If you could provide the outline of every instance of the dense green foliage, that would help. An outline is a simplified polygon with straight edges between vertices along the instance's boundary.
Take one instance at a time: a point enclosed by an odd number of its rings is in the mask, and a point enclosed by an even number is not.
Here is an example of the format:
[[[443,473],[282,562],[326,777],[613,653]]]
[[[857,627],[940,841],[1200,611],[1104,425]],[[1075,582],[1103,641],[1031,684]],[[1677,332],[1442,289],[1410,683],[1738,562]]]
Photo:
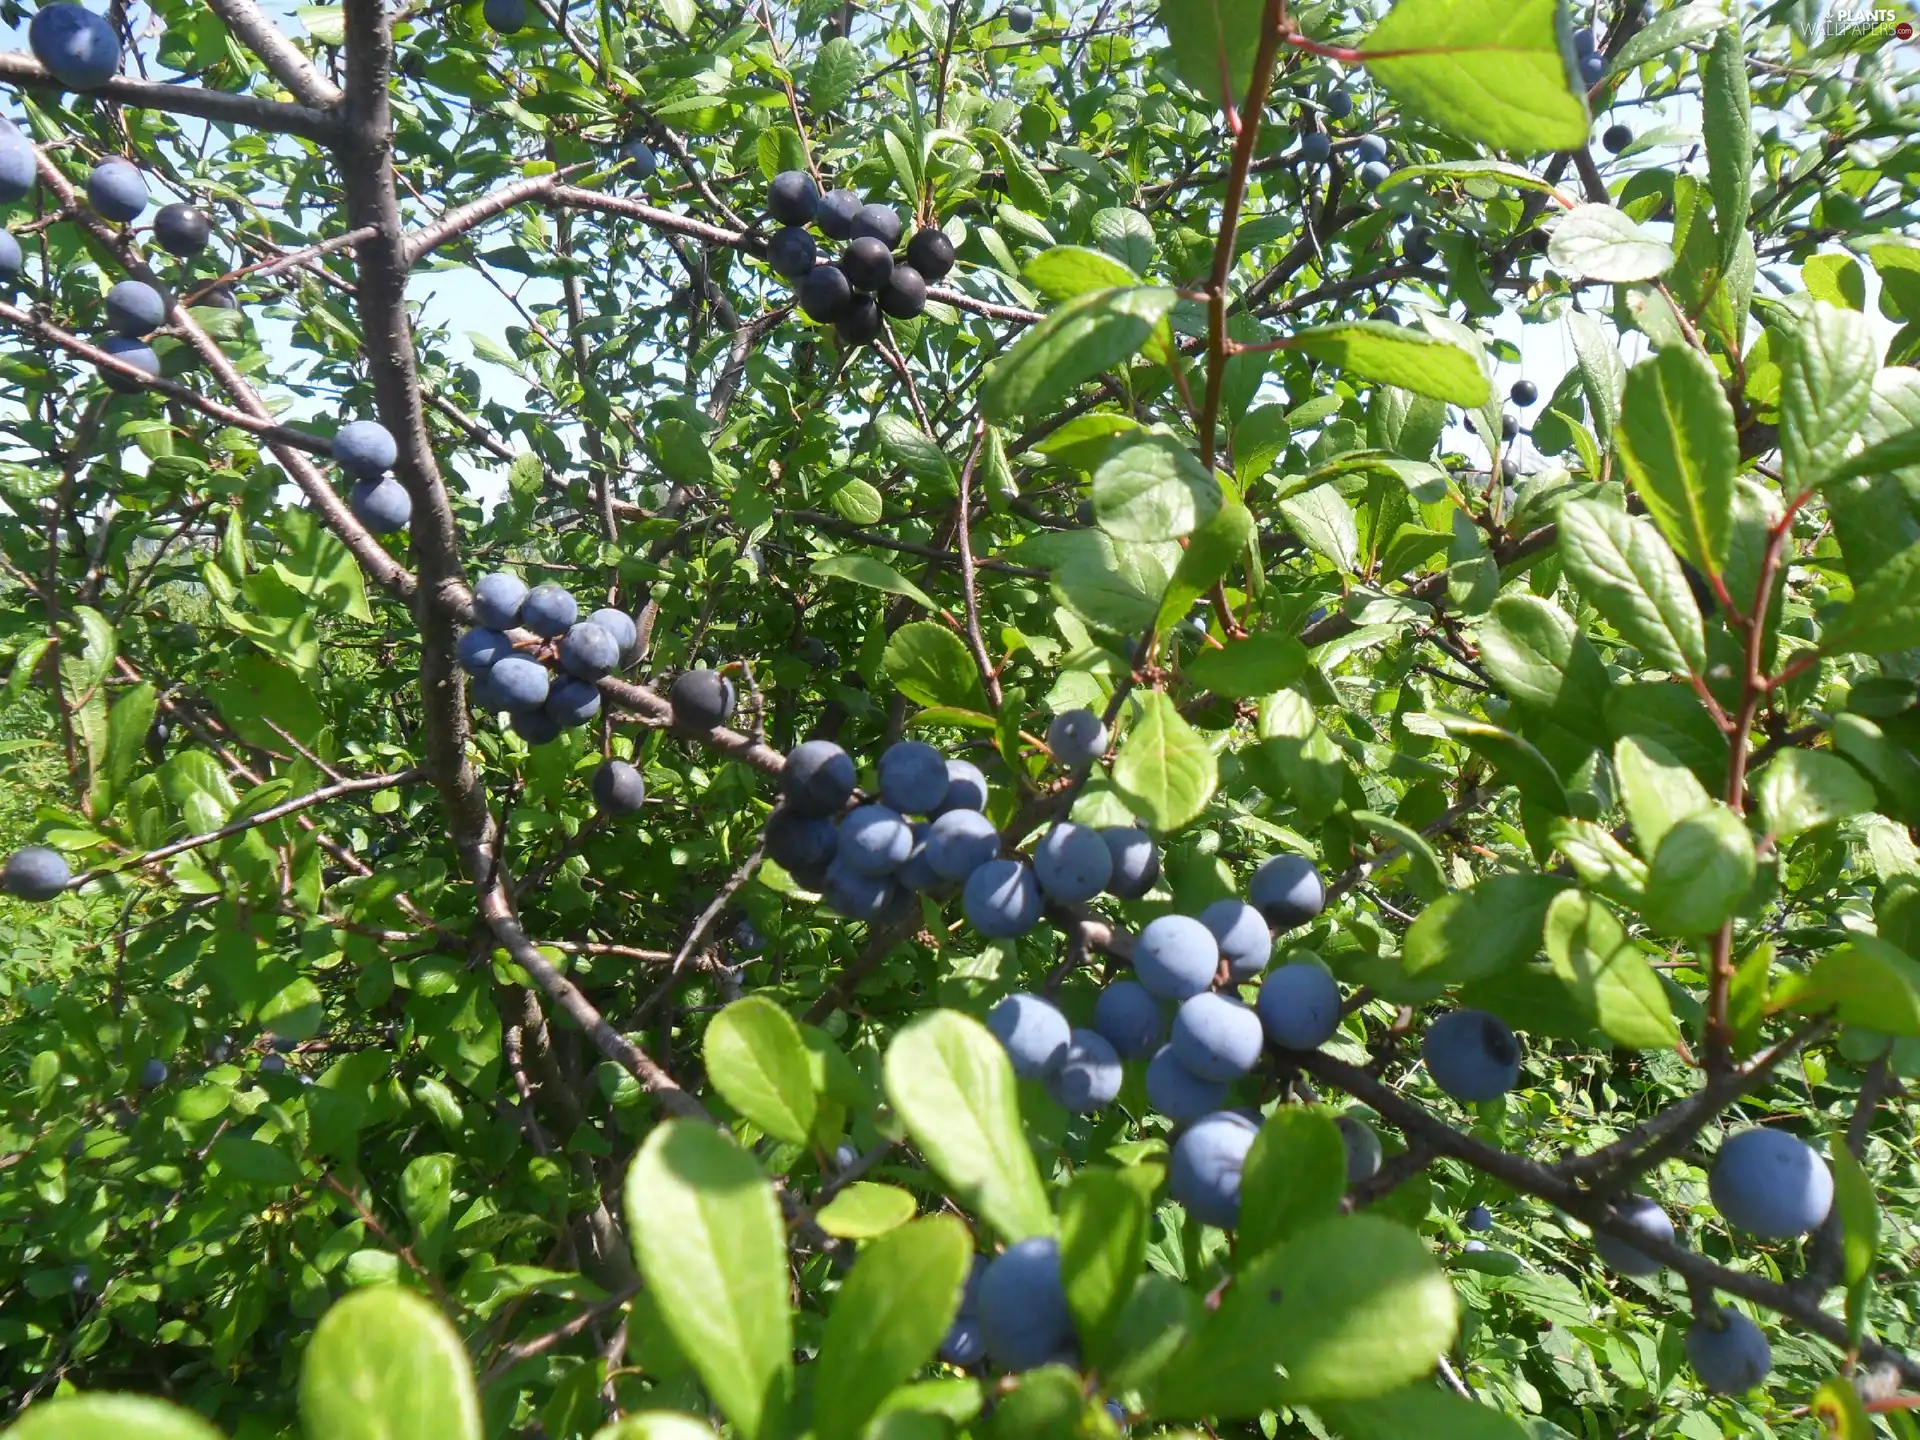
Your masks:
[[[53,902],[0,901],[0,1414],[23,1439],[207,1435],[328,1437],[623,1436],[1103,1436],[1189,1425],[1272,1436],[1920,1435],[1899,1391],[1920,1388],[1912,1103],[1920,1039],[1920,280],[1910,55],[1883,27],[1823,24],[1817,4],[1421,0],[1384,4],[746,0],[300,7],[290,44],[248,0],[113,10],[131,49],[106,88],[69,93],[22,55],[0,65],[41,177],[5,217],[27,258],[1,316],[1,836],[61,851],[77,880]],[[1171,1126],[1130,1063],[1116,1104],[1070,1116],[975,1023],[1008,993],[1045,992],[1079,1026],[1147,923],[1233,895],[1275,854],[1308,857],[1329,885],[1326,910],[1278,939],[1273,959],[1330,968],[1348,1008],[1320,1050],[1269,1052],[1231,1094],[1260,1123],[1229,1235],[1168,1197]],[[818,735],[873,765],[905,733],[980,765],[1003,843],[1026,853],[1054,819],[1151,829],[1163,877],[1143,898],[1054,907],[1029,934],[991,942],[937,900],[873,924],[841,920],[760,850],[785,751]],[[469,703],[454,649],[480,575],[503,569],[636,614],[641,634],[589,724],[537,745]],[[873,345],[809,322],[767,260],[769,182],[798,169],[947,233],[959,264]],[[1075,1352],[1015,1377],[938,1362],[975,1253],[1058,1233]],[[88,169],[117,154],[214,220],[209,248],[181,259],[88,206]],[[407,527],[371,535],[327,437],[374,416],[396,437]],[[1518,1083],[1464,1106],[1433,1022],[1470,1006],[1521,1034]],[[108,289],[133,275],[168,293],[156,384],[101,359]],[[674,723],[667,687],[698,661],[733,678],[733,730]],[[1812,1182],[1792,1191],[1722,1144],[1758,1124],[1811,1143]],[[1113,745],[1078,777],[1040,743],[1057,714],[1103,714]],[[644,775],[639,814],[596,814],[591,777],[611,757]],[[1658,1200],[1674,1240],[1633,1228],[1627,1189]],[[1348,1176],[1358,1118],[1386,1152]]]

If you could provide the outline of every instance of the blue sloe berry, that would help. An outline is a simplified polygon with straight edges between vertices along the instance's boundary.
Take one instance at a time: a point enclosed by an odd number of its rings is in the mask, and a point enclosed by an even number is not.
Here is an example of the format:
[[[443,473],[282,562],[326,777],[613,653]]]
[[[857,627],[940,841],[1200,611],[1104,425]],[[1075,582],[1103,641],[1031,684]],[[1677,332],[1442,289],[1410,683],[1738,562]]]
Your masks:
[[[1042,998],[1028,993],[1015,993],[1003,998],[987,1015],[986,1025],[1006,1049],[1016,1075],[1026,1079],[1038,1079],[1050,1072],[1065,1056],[1072,1039],[1070,1027],[1065,1017],[1054,1005]]]
[[[1282,854],[1270,858],[1257,869],[1249,884],[1248,900],[1262,915],[1273,933],[1281,934],[1307,924],[1320,914],[1325,904],[1325,888],[1317,869],[1306,857],[1294,854]]]
[[[1832,1175],[1825,1161],[1808,1144],[1781,1130],[1754,1127],[1734,1135],[1722,1144],[1710,1174],[1710,1192],[1716,1207],[1732,1226],[1765,1239],[1786,1239],[1807,1232],[1825,1221],[1835,1195]]]
[[[682,672],[673,683],[669,695],[675,723],[692,730],[707,731],[724,726],[733,716],[737,694],[730,679],[716,671],[708,669],[694,669]]]
[[[883,914],[894,900],[897,888],[890,876],[866,874],[848,867],[844,862],[844,856],[838,855],[826,868],[822,893],[828,907],[845,918],[871,921]]]
[[[787,226],[804,226],[814,220],[818,206],[819,192],[811,176],[800,170],[787,170],[775,176],[769,187],[767,211],[772,218]]]
[[[1242,1167],[1258,1130],[1256,1124],[1235,1112],[1221,1111],[1202,1117],[1182,1134],[1173,1149],[1168,1176],[1170,1193],[1196,1220],[1225,1229],[1232,1229],[1238,1222]]]
[[[1171,1045],[1175,1055],[1187,1070],[1200,1079],[1227,1082],[1249,1072],[1261,1056],[1263,1037],[1261,1024],[1255,1012],[1238,1001],[1211,991],[1203,991],[1184,1000],[1175,1015],[1171,1030]]]
[[[1091,899],[1106,887],[1111,875],[1113,857],[1101,835],[1090,827],[1062,822],[1052,827],[1035,848],[1033,866],[1038,883],[1049,898],[1061,904],[1080,904]]]
[[[889,747],[882,753],[878,767],[878,778],[882,799],[903,814],[929,815],[940,809],[945,800],[949,783],[946,759],[936,748],[921,741],[903,740]]]
[[[1166,1030],[1166,1021],[1159,1002],[1137,982],[1118,979],[1105,986],[1096,999],[1093,1028],[1105,1037],[1124,1060],[1150,1055],[1162,1043]]]
[[[1370,1178],[1379,1171],[1383,1157],[1381,1142],[1372,1127],[1357,1116],[1343,1114],[1334,1118],[1341,1135],[1346,1154],[1346,1177],[1350,1185]]]
[[[390,470],[397,460],[397,445],[392,434],[379,421],[355,420],[342,425],[333,437],[333,454],[335,461],[343,471],[357,478],[374,478]]]
[[[61,894],[71,879],[71,871],[67,861],[60,853],[46,846],[33,845],[22,848],[8,857],[4,869],[0,871],[0,890],[18,899],[37,902],[50,900]]]
[[[1145,1083],[1149,1102],[1153,1109],[1178,1123],[1190,1123],[1221,1108],[1225,1103],[1229,1086],[1222,1082],[1205,1080],[1193,1074],[1179,1061],[1170,1044],[1157,1051],[1146,1068]]]
[[[855,788],[856,774],[851,759],[842,748],[828,740],[809,740],[796,747],[786,758],[781,777],[781,786],[790,806],[799,814],[810,816],[829,816],[840,812]]]
[[[1271,959],[1272,937],[1263,917],[1254,907],[1236,898],[1228,897],[1210,904],[1200,913],[1199,920],[1216,937],[1220,953],[1228,962],[1230,977],[1237,982],[1247,981],[1261,975]]]
[[[483,626],[503,630],[518,627],[522,608],[529,594],[527,585],[516,576],[506,572],[493,572],[481,578],[474,590],[474,609],[476,621]]]
[[[591,621],[577,622],[566,631],[559,644],[559,661],[561,668],[574,677],[587,681],[594,681],[610,673],[619,663],[619,645],[613,636]]]
[[[501,658],[488,670],[488,678],[495,692],[501,697],[503,708],[519,712],[531,712],[545,706],[550,687],[550,677],[545,667],[524,655],[515,654]]]
[[[158,378],[163,371],[156,350],[143,341],[128,336],[110,336],[98,348],[124,363],[135,367],[149,376]],[[134,380],[103,369],[100,377],[110,390],[125,394],[137,393],[142,387]]]
[[[1039,922],[1041,908],[1040,892],[1031,869],[1020,861],[994,858],[979,866],[967,877],[962,895],[963,912],[976,931],[988,939],[1011,939],[1026,934]]]
[[[979,1288],[978,1316],[988,1355],[998,1367],[1011,1372],[1025,1371],[1046,1363],[1075,1341],[1074,1328],[1062,1280],[1058,1244],[1051,1236],[1034,1236],[1015,1243],[989,1264]]]
[[[411,500],[407,490],[390,475],[377,478],[356,480],[349,491],[349,508],[367,529],[375,534],[390,534],[406,528],[410,520]]]
[[[588,723],[599,715],[601,708],[601,700],[598,688],[589,682],[570,676],[564,676],[552,682],[544,708],[548,716],[563,728],[570,728]]]
[[[588,622],[596,624],[613,636],[623,658],[633,650],[637,642],[638,634],[636,625],[632,617],[626,612],[608,607],[603,607],[592,612],[587,618]]]
[[[459,664],[470,675],[481,674],[502,658],[514,652],[511,640],[500,631],[486,628],[469,629],[461,635],[456,645],[456,656]]]
[[[997,856],[1001,844],[998,831],[984,814],[975,810],[949,810],[937,817],[929,826],[927,860],[930,867],[945,880],[963,881],[977,869]]]
[[[1160,867],[1158,850],[1151,836],[1139,826],[1116,826],[1102,829],[1100,833],[1110,852],[1112,868],[1108,886],[1109,893],[1123,899],[1140,899],[1159,881]]]
[[[1095,1030],[1073,1029],[1068,1047],[1054,1068],[1045,1076],[1045,1087],[1054,1100],[1070,1113],[1094,1113],[1112,1103],[1118,1095],[1123,1077],[1122,1063],[1113,1046]]]
[[[1613,1207],[1614,1217],[1631,1227],[1636,1233],[1650,1240],[1669,1242],[1675,1239],[1675,1228],[1671,1219],[1658,1203],[1643,1195],[1627,1194],[1616,1200]],[[1660,1270],[1661,1262],[1646,1255],[1627,1242],[1596,1230],[1593,1236],[1594,1249],[1603,1264],[1618,1273],[1633,1276],[1652,1275]]]
[[[1430,1025],[1422,1042],[1422,1054],[1431,1077],[1440,1089],[1462,1103],[1475,1103],[1494,1099],[1512,1089],[1518,1078],[1522,1052],[1516,1036],[1504,1022],[1486,1011],[1463,1009],[1445,1014]]]
[[[1763,1332],[1747,1317],[1729,1309],[1717,1307],[1712,1315],[1697,1318],[1685,1334],[1685,1348],[1689,1361],[1703,1386],[1713,1393],[1742,1394],[1762,1384],[1772,1367],[1771,1348]]]
[[[1147,923],[1136,939],[1132,963],[1141,985],[1161,999],[1180,1001],[1210,988],[1218,967],[1218,946],[1211,932],[1195,918],[1170,913]]]
[[[101,88],[119,73],[122,56],[120,42],[109,20],[67,0],[59,0],[38,10],[29,25],[28,41],[35,58],[67,89],[83,91]]]
[[[1299,961],[1279,967],[1266,976],[1256,1000],[1256,1010],[1269,1037],[1281,1048],[1296,1050],[1314,1050],[1327,1041],[1339,1026],[1342,1000],[1336,980],[1319,966]]]
[[[622,760],[606,760],[595,770],[590,785],[592,796],[599,810],[610,815],[629,815],[639,812],[644,803],[646,791],[643,776],[635,766]]]
[[[520,619],[524,627],[545,638],[556,638],[565,634],[578,620],[578,604],[574,596],[562,586],[553,582],[543,582],[530,590],[521,606]]]
[[[1054,717],[1047,732],[1047,747],[1054,760],[1064,768],[1073,769],[1087,765],[1104,753],[1108,740],[1106,728],[1101,719],[1090,710],[1082,708],[1064,712]]]
[[[988,796],[988,786],[984,773],[974,763],[960,759],[951,759],[946,762],[948,786],[941,808],[942,813],[953,810],[985,811]]]
[[[889,876],[905,861],[912,848],[912,829],[898,812],[884,805],[868,804],[853,810],[841,821],[837,863],[868,876]]]
[[[137,280],[123,280],[112,286],[106,297],[105,308],[108,325],[117,334],[129,336],[145,336],[165,323],[167,306],[165,298],[153,287]]]

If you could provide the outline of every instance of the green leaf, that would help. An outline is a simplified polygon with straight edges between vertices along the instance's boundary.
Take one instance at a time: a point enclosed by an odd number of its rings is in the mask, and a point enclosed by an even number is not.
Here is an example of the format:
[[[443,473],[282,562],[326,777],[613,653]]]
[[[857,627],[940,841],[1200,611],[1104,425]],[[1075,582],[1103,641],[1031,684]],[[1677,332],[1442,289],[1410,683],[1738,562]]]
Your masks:
[[[1920,542],[1900,551],[1863,580],[1856,580],[1853,599],[1821,636],[1821,649],[1829,654],[1864,653],[1873,654],[1890,653],[1920,645]]]
[[[835,36],[823,45],[813,63],[808,82],[808,96],[814,111],[820,113],[837,109],[853,92],[865,72],[865,58],[859,46],[846,36]]]
[[[658,1301],[660,1317],[717,1406],[747,1440],[780,1434],[788,1402],[792,1367],[792,1315],[789,1307],[786,1238],[776,1191],[756,1161],[725,1134],[704,1122],[674,1119],[653,1129],[629,1169],[624,1189],[624,1209],[641,1274]]]
[[[1315,1224],[1247,1266],[1150,1388],[1149,1402],[1156,1419],[1250,1419],[1277,1406],[1368,1398],[1399,1388],[1429,1373],[1453,1341],[1457,1320],[1452,1287],[1416,1233],[1373,1215],[1356,1214]]]
[[[1497,599],[1478,635],[1481,660],[1497,683],[1516,701],[1546,714],[1575,734],[1602,746],[1609,738],[1604,708],[1611,682],[1602,659],[1571,617],[1557,605],[1534,595],[1513,594]]]
[[[1809,1408],[1811,1417],[1820,1423],[1822,1433],[1830,1440],[1874,1440],[1878,1433],[1853,1380],[1843,1375],[1835,1375],[1822,1382],[1812,1397]],[[1856,1343],[1859,1333],[1853,1326],[1850,1313],[1849,1328]]]
[[[1703,674],[1707,666],[1704,625],[1675,554],[1650,523],[1596,501],[1574,500],[1559,508],[1559,553],[1567,573],[1580,592],[1629,643],[1638,647],[1652,665],[1677,672]]]
[[[1650,861],[1642,914],[1649,928],[1658,934],[1687,937],[1711,934],[1738,912],[1753,884],[1758,867],[1752,838],[1740,817],[1724,805],[1713,801],[1708,808],[1675,823],[1662,837]]]
[[[1843,1266],[1842,1276],[1847,1289],[1846,1311],[1850,1345],[1857,1344],[1865,1322],[1867,1298],[1871,1290],[1879,1248],[1880,1214],[1871,1179],[1847,1146],[1844,1135],[1835,1134],[1828,1148],[1835,1179],[1835,1208],[1840,1219]],[[1861,1440],[1867,1440],[1872,1433],[1870,1425],[1860,1428]],[[1852,1385],[1842,1381],[1849,1395],[1855,1395]]]
[[[1221,487],[1181,440],[1165,435],[1150,433],[1119,437],[1092,475],[1092,500],[1096,521],[1103,530],[1118,540],[1144,542],[1172,540],[1188,535],[1206,524],[1222,506]]]
[[[1589,312],[1569,309],[1565,318],[1574,348],[1583,391],[1599,442],[1604,446],[1611,442],[1626,377],[1618,346],[1613,333]]]
[[[1093,291],[1138,287],[1140,277],[1119,260],[1104,252],[1063,244],[1042,252],[1028,261],[1022,272],[1027,282],[1057,303]]]
[[[989,1440],[1079,1440],[1082,1436],[1099,1433],[1088,1429],[1088,1421],[1098,1412],[1098,1401],[1087,1396],[1080,1376],[1064,1364],[1054,1363],[1021,1374],[1011,1390],[999,1395],[985,1431]]]
[[[1792,495],[1830,482],[1867,416],[1873,393],[1878,347],[1872,333],[1872,323],[1860,312],[1815,302],[1786,334],[1784,352],[1780,357],[1779,438],[1786,493]]]
[[[1061,1198],[1060,1272],[1078,1334],[1089,1362],[1104,1369],[1110,1330],[1130,1296],[1145,1260],[1149,1219],[1146,1195],[1115,1170],[1089,1166],[1079,1171]]]
[[[268,1143],[236,1133],[228,1133],[220,1136],[213,1146],[209,1156],[224,1175],[248,1185],[271,1189],[284,1188],[302,1183],[304,1175],[297,1161],[283,1151]]]
[[[1561,781],[1546,757],[1527,740],[1503,728],[1477,718],[1434,709],[1427,717],[1439,724],[1451,738],[1463,744],[1496,766],[1506,780],[1518,787],[1525,799],[1552,815],[1571,814],[1571,802]]]
[[[890,680],[903,695],[920,704],[983,712],[989,708],[977,668],[962,639],[951,631],[933,622],[912,622],[895,631],[884,650],[883,665]]]
[[[858,526],[870,526],[878,524],[884,515],[884,501],[878,489],[863,479],[850,476],[828,496],[828,502],[836,513],[851,524]]]
[[[855,552],[819,558],[811,567],[814,576],[824,579],[843,579],[872,588],[913,599],[928,610],[938,612],[941,607],[916,584],[902,575],[892,566],[871,556]]]
[[[1054,1232],[1054,1221],[1020,1117],[1015,1077],[1003,1047],[982,1024],[956,1011],[936,1010],[922,1015],[899,1030],[885,1053],[883,1075],[887,1099],[928,1162],[962,1205],[974,1211],[1008,1243]]]
[[[6,1432],[9,1440],[224,1440],[220,1432],[193,1411],[157,1398],[131,1394],[105,1393],[77,1394],[58,1395],[29,1406]]]
[[[1154,262],[1157,249],[1151,222],[1142,211],[1121,207],[1111,207],[1095,212],[1089,226],[1101,249],[1128,267],[1130,277],[1144,274]]]
[[[1571,277],[1611,282],[1651,279],[1665,273],[1676,261],[1673,248],[1616,207],[1602,202],[1577,205],[1554,228],[1549,244],[1548,257],[1556,269]]]
[[[966,1228],[955,1216],[941,1215],[918,1219],[865,1245],[834,1300],[821,1341],[814,1386],[814,1429],[823,1436],[858,1436],[886,1396],[931,1361],[958,1308],[974,1250]]]
[[[1199,816],[1214,793],[1218,778],[1217,760],[1210,745],[1183,719],[1169,695],[1150,691],[1138,700],[1138,713],[1121,744],[1112,767],[1112,785],[1130,809],[1160,835],[1178,830]]]
[[[1725,566],[1731,532],[1734,480],[1740,464],[1735,418],[1712,366],[1691,346],[1665,349],[1628,371],[1617,444],[1622,463],[1657,526],[1677,552],[1707,574],[1718,574]]]
[[[1788,749],[1777,754],[1754,784],[1763,829],[1783,845],[1807,830],[1874,810],[1877,801],[1872,787],[1853,766],[1829,752]]]
[[[1310,1227],[1337,1217],[1347,1184],[1347,1154],[1339,1128],[1325,1112],[1316,1108],[1285,1105],[1275,1108],[1258,1133],[1243,1165],[1238,1243],[1241,1256],[1257,1258]]]
[[[1488,1405],[1475,1402],[1430,1385],[1417,1384],[1369,1399],[1315,1407],[1345,1440],[1492,1440],[1528,1440],[1532,1433],[1517,1420]]]
[[[995,424],[1048,412],[1081,385],[1136,354],[1178,299],[1174,290],[1155,288],[1116,288],[1079,295],[1061,305],[1027,333],[1007,353],[989,366],[978,391],[982,412]]]
[[[1308,662],[1305,646],[1293,636],[1274,632],[1266,632],[1227,642],[1222,648],[1205,650],[1186,663],[1184,673],[1187,680],[1225,698],[1248,698],[1266,695],[1291,684],[1305,672]]]
[[[1699,40],[1727,27],[1728,21],[1724,6],[1718,3],[1688,3],[1658,16],[1630,38],[1613,59],[1613,68],[1623,72],[1644,62]]]
[[[968,133],[984,147],[996,151],[1000,160],[1009,199],[1022,211],[1034,216],[1045,216],[1052,210],[1053,196],[1045,176],[1033,159],[1009,136],[985,127],[977,127]]]
[[[1843,1024],[1854,1025],[1897,1036],[1920,1036],[1920,964],[1897,946],[1876,936],[1858,934],[1822,955],[1808,973],[1783,978],[1770,1001],[1773,1007],[1810,1015],[1831,1011]]]
[[[1376,321],[1351,321],[1302,329],[1290,335],[1286,348],[1301,351],[1358,377],[1473,409],[1486,403],[1491,395],[1490,383],[1478,361],[1459,346],[1415,330]]]
[[[1238,110],[1250,87],[1254,57],[1259,45],[1264,7],[1263,0],[1162,0],[1158,14],[1167,34],[1177,72],[1184,81],[1215,105]]]
[[[1320,724],[1309,701],[1294,689],[1282,689],[1262,699],[1258,719],[1258,733],[1262,739],[1255,762],[1274,771],[1274,783],[1268,787],[1297,809],[1297,825],[1314,825],[1327,816],[1341,797],[1348,774],[1340,749]]]
[[[839,1192],[815,1217],[815,1221],[825,1233],[842,1239],[863,1240],[885,1234],[907,1223],[916,1213],[917,1203],[912,1193],[894,1186],[864,1181],[855,1181]]]
[[[396,1286],[381,1286],[351,1293],[330,1307],[316,1326],[300,1367],[299,1410],[306,1434],[340,1440],[480,1440],[484,1427],[470,1363],[460,1336],[442,1313],[424,1297]]]
[[[1455,984],[1497,974],[1528,962],[1541,949],[1544,921],[1554,897],[1567,888],[1568,882],[1556,876],[1514,873],[1492,876],[1465,890],[1452,892],[1426,908],[1406,933],[1401,960],[1405,973],[1443,984]]]
[[[1581,891],[1569,890],[1557,895],[1547,911],[1544,934],[1546,948],[1556,973],[1594,1017],[1601,1031],[1617,1044],[1638,1049],[1670,1049],[1681,1039],[1665,990],[1652,969],[1609,908]]]
[[[1142,630],[1154,623],[1161,600],[1182,553],[1175,542],[1140,544],[1117,541],[1100,530],[1075,530],[1054,538],[1051,588],[1056,598],[1084,623],[1124,635]]]
[[[123,692],[111,707],[109,722],[109,739],[106,763],[102,773],[108,787],[103,798],[107,802],[104,807],[96,800],[96,810],[111,808],[113,798],[122,794],[136,767],[142,760],[144,748],[157,706],[157,692],[152,684],[143,681]]]
[[[1681,821],[1706,811],[1713,803],[1697,777],[1664,747],[1642,736],[1625,736],[1615,745],[1614,765],[1621,796],[1641,857],[1651,859],[1668,830]]]
[[[1584,885],[1624,906],[1637,910],[1642,902],[1647,871],[1646,863],[1626,848],[1604,827],[1592,821],[1574,818],[1562,818],[1554,821],[1549,833],[1552,844],[1565,858]]]
[[[702,1046],[708,1078],[728,1104],[771,1137],[804,1146],[812,1132],[817,1103],[808,1053],[797,1024],[776,1002],[763,996],[747,996],[726,1006],[707,1028]]]
[[[1246,561],[1256,525],[1247,507],[1229,498],[1209,520],[1192,534],[1161,602],[1156,621],[1158,628],[1165,629],[1183,617],[1198,598],[1208,593],[1216,582],[1229,576]]]
[[[1702,71],[1702,112],[1709,173],[1708,187],[1712,196],[1716,229],[1720,239],[1719,268],[1724,274],[1733,267],[1750,213],[1754,139],[1752,132],[1746,50],[1737,17],[1717,32]]]
[[[1399,847],[1408,863],[1408,884],[1415,894],[1428,901],[1438,898],[1447,888],[1446,879],[1437,855],[1421,832],[1389,816],[1366,810],[1349,811],[1354,824],[1388,840],[1390,844]]]
[[[1297,537],[1312,550],[1326,559],[1343,574],[1355,574],[1359,563],[1359,537],[1353,510],[1332,485],[1319,485],[1280,501],[1277,508]]]
[[[716,1440],[715,1433],[705,1422],[689,1415],[668,1411],[643,1411],[623,1418],[596,1431],[591,1440]]]
[[[1587,143],[1590,122],[1583,92],[1574,74],[1569,23],[1558,0],[1399,0],[1361,46],[1363,62],[1405,112],[1486,147],[1526,154],[1578,149]]]
[[[932,483],[935,491],[945,497],[957,494],[951,462],[937,444],[921,430],[914,420],[898,413],[886,412],[875,418],[875,432],[884,455],[914,478]]]

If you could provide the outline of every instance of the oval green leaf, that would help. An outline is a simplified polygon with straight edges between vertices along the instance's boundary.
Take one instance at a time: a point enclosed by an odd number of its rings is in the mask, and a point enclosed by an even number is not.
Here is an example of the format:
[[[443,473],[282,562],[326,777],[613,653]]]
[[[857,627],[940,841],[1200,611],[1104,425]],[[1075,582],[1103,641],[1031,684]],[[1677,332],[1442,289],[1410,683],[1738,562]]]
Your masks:
[[[1054,1231],[1054,1222],[1020,1115],[1014,1074],[1003,1048],[982,1023],[957,1012],[937,1009],[902,1027],[888,1048],[883,1063],[884,1085],[889,1102],[930,1165],[964,1206],[974,1211],[1008,1243]]]
[[[381,1286],[352,1293],[328,1309],[317,1325],[301,1366],[298,1407],[307,1435],[335,1440],[479,1440],[484,1429],[470,1361],[460,1337],[446,1317],[427,1299],[397,1286]]]
[[[718,1129],[699,1121],[671,1120],[655,1128],[630,1167],[624,1189],[624,1209],[641,1274],[657,1298],[660,1316],[718,1407],[747,1440],[780,1433],[791,1383],[792,1334],[785,1231],[773,1186],[754,1159]]]
[[[747,996],[728,1005],[709,1025],[704,1040],[704,1056],[709,1079],[729,1105],[770,1136],[794,1144],[806,1144],[818,1109],[809,1057],[796,1022],[776,1003],[762,996]]]

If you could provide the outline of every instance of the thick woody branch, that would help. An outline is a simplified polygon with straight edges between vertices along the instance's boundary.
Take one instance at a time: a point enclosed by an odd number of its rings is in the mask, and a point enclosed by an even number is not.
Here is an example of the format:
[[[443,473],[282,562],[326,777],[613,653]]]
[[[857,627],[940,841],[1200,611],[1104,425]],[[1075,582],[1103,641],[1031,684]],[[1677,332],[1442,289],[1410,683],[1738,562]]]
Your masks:
[[[407,236],[404,247],[405,263],[410,267],[440,246],[521,203],[550,196],[564,178],[558,172],[519,180],[501,187],[467,204],[449,211],[431,224],[416,230]]]
[[[121,76],[117,76],[90,93],[130,107],[188,115],[228,125],[269,132],[293,134],[323,143],[338,135],[338,119],[326,110],[253,96]],[[67,89],[30,55],[20,52],[0,52],[0,80],[25,88],[61,91]]]
[[[253,0],[208,0],[208,5],[237,39],[260,59],[274,77],[304,105],[324,109],[340,105],[342,92],[323,76]]]
[[[597,683],[603,697],[650,728],[669,729],[733,759],[769,774],[778,775],[784,767],[786,756],[766,744],[723,727],[706,730],[693,730],[675,723],[671,703],[650,688],[608,676]]]

